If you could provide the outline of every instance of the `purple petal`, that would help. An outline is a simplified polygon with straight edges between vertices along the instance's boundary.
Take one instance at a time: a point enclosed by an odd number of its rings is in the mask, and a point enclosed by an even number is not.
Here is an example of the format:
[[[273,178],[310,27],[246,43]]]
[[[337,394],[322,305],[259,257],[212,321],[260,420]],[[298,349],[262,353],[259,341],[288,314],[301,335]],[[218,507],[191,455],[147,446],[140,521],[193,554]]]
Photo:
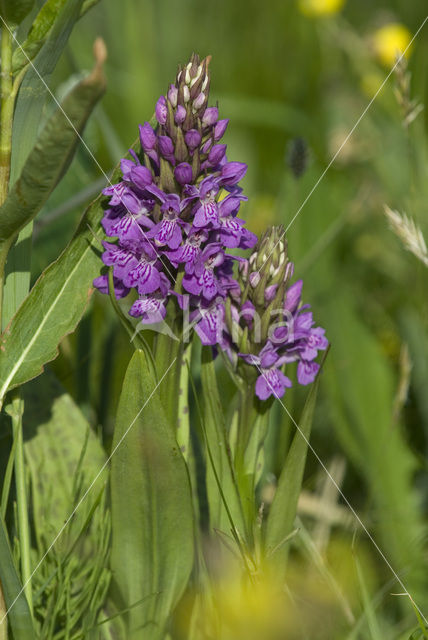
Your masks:
[[[264,370],[262,374],[257,379],[255,388],[256,394],[261,400],[266,400],[271,394],[278,398],[282,397],[285,392],[285,388],[293,386],[291,382],[279,369],[273,368],[274,369]]]
[[[224,164],[222,168],[221,175],[222,184],[229,186],[233,186],[241,180],[245,174],[247,170],[247,166],[245,163],[235,162],[229,162]]]
[[[218,108],[216,107],[208,107],[205,111],[202,117],[202,126],[204,127],[208,127],[214,125],[218,120]]]
[[[229,122],[229,119],[225,119],[218,121],[214,128],[214,138],[216,141],[220,140],[223,136],[225,132]]]
[[[227,145],[223,144],[217,144],[212,147],[209,153],[208,157],[208,161],[214,166],[218,165],[221,161],[225,154],[226,153]]]
[[[140,139],[141,145],[144,151],[152,150],[154,148],[156,141],[156,135],[154,131],[149,122],[145,122],[144,125],[139,125]]]
[[[160,153],[165,157],[166,157],[170,156],[174,154],[174,146],[172,141],[170,137],[166,136],[159,136],[158,139]]]
[[[201,136],[199,132],[195,129],[190,129],[185,135],[185,140],[186,144],[190,150],[197,148],[201,141]]]
[[[320,367],[319,363],[313,362],[308,362],[304,360],[301,360],[298,365],[297,370],[297,379],[300,384],[305,385],[312,383],[316,377]]]
[[[160,322],[165,318],[166,313],[165,300],[159,298],[146,296],[135,301],[131,307],[129,314],[134,317],[141,317],[141,322],[145,324]]]
[[[160,96],[156,104],[155,112],[156,118],[160,125],[164,125],[166,124],[168,112],[165,98],[162,94],[162,96]]]
[[[140,165],[139,166],[135,166],[131,169],[130,174],[131,179],[134,184],[139,188],[144,190],[146,186],[150,185],[153,181],[153,177],[149,169],[144,166]]]
[[[182,124],[184,121],[186,117],[186,109],[181,105],[179,105],[176,110],[175,117],[174,115],[174,120],[176,124]]]
[[[183,162],[176,166],[174,171],[174,175],[178,183],[182,185],[187,184],[192,181],[192,167],[187,162]]]
[[[171,84],[168,91],[167,95],[168,99],[171,104],[171,105],[174,109],[177,105],[178,94],[178,90],[176,86],[172,84]]]
[[[303,280],[299,280],[288,288],[286,295],[285,303],[283,308],[291,313],[292,313],[296,310],[299,304],[303,285]]]

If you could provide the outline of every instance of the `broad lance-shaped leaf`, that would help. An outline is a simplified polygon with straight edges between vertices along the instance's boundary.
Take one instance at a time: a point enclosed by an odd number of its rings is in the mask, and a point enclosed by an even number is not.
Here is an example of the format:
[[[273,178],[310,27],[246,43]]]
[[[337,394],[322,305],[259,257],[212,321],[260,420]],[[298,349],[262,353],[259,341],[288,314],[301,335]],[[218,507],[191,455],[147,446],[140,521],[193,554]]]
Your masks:
[[[81,10],[83,0],[59,0],[52,7],[52,0],[47,0],[32,25],[37,24],[36,32],[41,35],[41,21],[50,23],[45,30],[45,35],[37,48],[33,53],[34,64],[27,67],[17,97],[14,110],[10,175],[10,189],[19,178],[26,161],[36,143],[40,129],[40,118],[48,93],[49,79],[59,59]],[[22,229],[10,250],[5,246],[0,257],[3,261],[7,255],[3,299],[1,331],[3,331],[28,293],[30,287],[32,223],[29,223]],[[22,53],[21,47],[17,45],[14,51]]]
[[[133,356],[126,372],[119,404],[113,442],[111,468],[112,529],[112,547],[111,564],[117,597],[116,606],[121,610],[141,601],[140,605],[130,609],[127,618],[127,640],[160,640],[164,638],[166,625],[170,615],[186,587],[192,569],[194,548],[193,513],[190,483],[185,463],[170,425],[167,421],[150,368],[144,352],[137,350]]]
[[[22,586],[15,567],[8,539],[6,527],[2,518],[0,516],[0,581],[6,606],[10,610],[7,617],[8,621],[13,633],[13,637],[20,640],[34,640],[35,636],[30,610],[24,594],[22,590]],[[1,614],[0,623],[3,616]]]
[[[46,0],[34,20],[27,37],[22,44],[13,51],[12,63],[13,73],[16,73],[29,63],[38,53],[44,44],[54,25],[57,21],[58,17],[68,0]],[[96,4],[100,0],[83,0],[80,4],[80,17]],[[34,0],[25,0],[29,2]]]
[[[83,522],[106,481],[106,472],[100,473],[106,458],[102,445],[79,408],[58,382],[53,374],[48,371],[44,375],[33,381],[24,387],[25,410],[24,415],[24,450],[32,485],[32,505],[34,526],[38,537],[46,536],[46,531],[58,532],[73,509],[77,500],[76,487],[81,481],[81,494],[94,482],[93,486],[73,518],[73,523],[76,527],[76,521]],[[63,543],[61,538],[57,544]]]
[[[288,551],[286,541],[287,537],[291,534],[296,513],[298,499],[301,489],[312,422],[319,382],[319,375],[311,388],[303,410],[298,429],[296,429],[278,484],[272,504],[270,508],[265,531],[265,552],[267,560],[271,562],[275,570],[284,573]]]
[[[18,45],[13,53],[12,62],[12,66],[14,74],[29,63],[29,59],[33,59],[40,50],[59,15],[68,0],[46,0],[34,20],[27,37],[20,47]]]
[[[78,141],[78,137],[95,105],[105,90],[105,81],[102,68],[105,57],[105,47],[101,40],[97,40],[94,48],[96,63],[92,73],[81,81],[64,100],[61,109],[57,108],[53,116],[49,119],[25,163],[20,176],[13,186],[4,204],[0,209],[0,245],[6,243],[20,231],[38,213],[61,178],[70,162]]]
[[[74,236],[60,257],[44,271],[20,307],[1,337],[0,346],[0,405],[7,390],[28,381],[41,373],[45,364],[56,357],[58,345],[62,338],[73,331],[81,318],[93,290],[92,281],[100,272],[99,243],[94,234],[101,239],[104,235],[100,222],[104,213],[103,207],[104,197],[100,195],[88,208],[83,217]],[[119,181],[121,173],[119,166],[112,175],[112,182]]]

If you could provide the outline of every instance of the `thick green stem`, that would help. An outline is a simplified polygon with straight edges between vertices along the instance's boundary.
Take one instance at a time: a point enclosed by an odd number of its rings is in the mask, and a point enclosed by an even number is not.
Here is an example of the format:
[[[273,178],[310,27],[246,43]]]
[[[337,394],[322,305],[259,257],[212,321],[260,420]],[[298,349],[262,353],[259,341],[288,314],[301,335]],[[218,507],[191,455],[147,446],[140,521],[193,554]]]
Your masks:
[[[192,345],[191,343],[185,346],[181,359],[181,365],[178,400],[178,418],[177,441],[183,454],[184,459],[188,462],[189,458],[190,434],[189,409],[189,370],[191,358]]]
[[[31,577],[30,532],[28,514],[26,485],[24,455],[22,419],[23,413],[23,401],[18,390],[12,391],[11,412],[13,435],[15,446],[15,478],[17,502],[18,525],[21,562],[21,575],[25,593],[31,613],[33,609],[32,602]]]
[[[257,516],[257,508],[255,492],[260,470],[258,466],[262,460],[260,453],[264,443],[267,427],[270,402],[261,402],[254,396],[253,385],[249,385],[246,389],[242,389],[240,393],[238,430],[237,435],[235,457],[235,465],[237,481],[247,527],[252,539]]]

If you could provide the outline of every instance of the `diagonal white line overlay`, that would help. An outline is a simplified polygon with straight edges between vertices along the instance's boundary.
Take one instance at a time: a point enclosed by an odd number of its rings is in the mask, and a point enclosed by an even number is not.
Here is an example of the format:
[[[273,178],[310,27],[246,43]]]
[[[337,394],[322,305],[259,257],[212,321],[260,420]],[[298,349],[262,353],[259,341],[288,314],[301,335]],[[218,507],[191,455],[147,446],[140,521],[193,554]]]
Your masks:
[[[341,152],[368,111],[399,64],[424,26],[428,19],[428,15],[427,15],[407,46],[398,58],[396,62],[389,72],[371,100],[370,101],[340,146],[337,150],[324,170],[296,212],[280,237],[270,252],[264,260],[261,266],[257,271],[258,274],[277,246],[281,241],[294,222],[300,214],[302,210],[313,194]]]
[[[68,115],[65,111],[60,103],[23,48],[13,32],[7,24],[1,15],[0,16],[1,20],[11,35],[13,39],[45,87],[47,91],[74,131],[87,152],[98,168],[110,186],[113,186],[112,182],[79,132],[76,128]],[[150,241],[144,231],[140,226],[135,216],[128,208],[120,196],[121,203],[125,208],[127,212],[137,225],[138,228],[145,240]],[[176,280],[166,265],[164,264],[166,270],[173,281]],[[158,258],[162,259],[155,247],[152,246]]]
[[[175,357],[166,370],[147,399],[126,430],[93,480],[57,534],[42,557],[21,589],[0,620],[0,628],[11,609],[25,589],[28,584],[41,565],[52,548],[60,537],[72,518],[86,498],[101,474],[105,469],[131,429],[140,415],[151,399],[177,359],[177,357]]]
[[[370,540],[381,557],[388,567],[403,590],[405,595],[409,598],[427,625],[428,625],[428,620],[414,600],[402,581],[377,543],[357,513],[324,463],[285,405],[277,394],[269,381],[259,366],[255,365],[263,377],[270,388],[274,396],[278,401],[289,417],[320,465],[323,469],[354,516]]]

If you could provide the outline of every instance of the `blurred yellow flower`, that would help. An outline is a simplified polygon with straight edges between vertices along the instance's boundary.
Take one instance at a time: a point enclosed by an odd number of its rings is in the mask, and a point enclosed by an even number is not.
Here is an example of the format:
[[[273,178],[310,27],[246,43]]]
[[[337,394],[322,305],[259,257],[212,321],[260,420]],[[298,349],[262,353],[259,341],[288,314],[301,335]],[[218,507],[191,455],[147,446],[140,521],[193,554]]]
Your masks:
[[[410,43],[412,36],[409,30],[403,25],[399,23],[389,23],[378,29],[373,35],[372,41],[374,50],[377,57],[382,64],[388,67],[394,66],[398,55],[404,52]],[[406,57],[408,57],[410,51],[410,47],[406,52]]]
[[[316,17],[334,14],[341,10],[346,0],[298,0],[298,6],[301,13],[310,17]]]

